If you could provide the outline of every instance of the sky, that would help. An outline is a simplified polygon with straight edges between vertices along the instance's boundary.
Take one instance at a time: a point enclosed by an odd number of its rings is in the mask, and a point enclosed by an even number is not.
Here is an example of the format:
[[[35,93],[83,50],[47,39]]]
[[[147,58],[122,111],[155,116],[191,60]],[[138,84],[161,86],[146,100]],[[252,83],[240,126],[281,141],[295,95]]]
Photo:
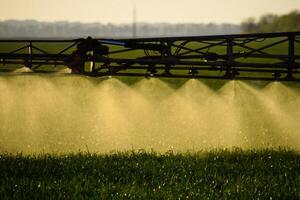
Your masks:
[[[284,14],[296,9],[300,10],[300,0],[0,0],[1,4],[0,11],[0,20],[16,19],[19,20],[32,19],[40,21],[64,21],[90,23],[112,23],[116,24],[127,23],[132,23],[133,19],[134,7],[136,7],[137,22],[160,23],[158,22],[175,23],[230,23],[237,24],[250,17],[258,17],[267,13]]]

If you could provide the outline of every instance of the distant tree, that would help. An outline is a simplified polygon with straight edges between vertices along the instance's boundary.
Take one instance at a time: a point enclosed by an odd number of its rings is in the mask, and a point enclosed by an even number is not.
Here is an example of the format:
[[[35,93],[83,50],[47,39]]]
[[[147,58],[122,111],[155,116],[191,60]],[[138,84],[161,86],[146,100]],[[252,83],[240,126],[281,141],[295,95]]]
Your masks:
[[[295,31],[300,31],[300,12],[296,10],[287,14],[278,16],[278,15],[271,14],[267,14],[260,17],[258,21],[256,22],[254,18],[251,18],[244,21],[241,25],[242,32],[246,33],[261,32],[274,32]]]
[[[294,11],[286,15],[284,15],[277,20],[276,21],[276,25],[280,31],[300,31],[300,12],[298,11]]]
[[[277,15],[271,14],[267,14],[260,17],[260,19],[257,25],[258,31],[259,32],[272,32],[276,31],[277,28],[275,24],[276,20],[278,20],[279,17]]]
[[[244,33],[250,33],[257,32],[258,28],[258,25],[256,23],[254,18],[248,18],[247,20],[241,23],[241,28]]]

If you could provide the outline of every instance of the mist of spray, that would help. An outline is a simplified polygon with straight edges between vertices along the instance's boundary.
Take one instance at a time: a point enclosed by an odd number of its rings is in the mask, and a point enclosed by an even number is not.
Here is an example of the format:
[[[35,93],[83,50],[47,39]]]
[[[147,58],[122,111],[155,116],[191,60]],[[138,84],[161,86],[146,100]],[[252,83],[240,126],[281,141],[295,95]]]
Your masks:
[[[125,81],[116,78],[106,79],[99,79],[76,76],[1,76],[0,81],[0,152],[47,153],[63,153],[85,151],[102,153],[117,151],[142,149],[163,152],[170,150],[177,151],[196,151],[205,149],[238,147],[245,148],[260,148],[284,146],[299,149],[300,140],[298,120],[300,116],[300,83],[291,84],[259,82],[196,80],[179,80],[141,79],[129,78]]]

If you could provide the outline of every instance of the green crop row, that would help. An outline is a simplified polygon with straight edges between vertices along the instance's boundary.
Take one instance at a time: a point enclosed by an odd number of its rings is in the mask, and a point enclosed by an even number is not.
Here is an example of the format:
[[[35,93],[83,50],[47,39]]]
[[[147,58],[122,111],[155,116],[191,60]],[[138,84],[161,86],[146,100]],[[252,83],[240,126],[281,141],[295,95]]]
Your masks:
[[[251,150],[245,151],[238,149],[232,150],[219,150],[207,152],[177,154],[170,152],[164,154],[148,153],[143,151],[122,153],[114,153],[103,155],[84,153],[64,155],[48,155],[30,156],[1,154],[0,159],[0,199],[7,199],[300,199],[300,155],[296,152],[284,149],[262,150]]]

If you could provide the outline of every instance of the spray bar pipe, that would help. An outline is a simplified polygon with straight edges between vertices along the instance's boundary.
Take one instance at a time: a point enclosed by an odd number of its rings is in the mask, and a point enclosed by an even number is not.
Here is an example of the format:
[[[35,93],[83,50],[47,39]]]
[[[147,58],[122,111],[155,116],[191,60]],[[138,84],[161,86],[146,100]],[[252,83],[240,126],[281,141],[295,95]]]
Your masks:
[[[28,73],[53,72],[57,69],[57,66],[70,68],[73,73],[95,77],[108,76],[138,76],[151,77],[229,79],[268,80],[285,81],[300,81],[300,32],[283,32],[281,33],[267,33],[226,35],[179,37],[144,38],[124,39],[94,39],[90,37],[85,39],[65,40],[54,40],[20,39],[0,40],[0,71],[13,73],[17,67],[25,66],[31,69]]]

